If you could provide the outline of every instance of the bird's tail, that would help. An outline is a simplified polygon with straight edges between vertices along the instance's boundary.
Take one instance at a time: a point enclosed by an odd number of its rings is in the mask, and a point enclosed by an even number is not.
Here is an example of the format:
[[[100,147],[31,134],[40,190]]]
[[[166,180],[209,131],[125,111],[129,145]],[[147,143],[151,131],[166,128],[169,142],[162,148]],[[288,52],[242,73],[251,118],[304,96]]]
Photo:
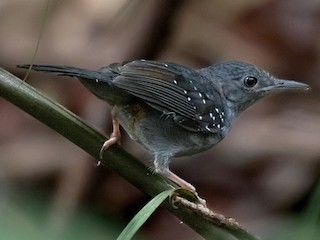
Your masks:
[[[97,71],[83,69],[81,68],[66,66],[62,66],[42,65],[32,65],[32,70],[44,72],[56,73],[59,75],[74,77],[90,79],[100,79],[101,77],[101,72]],[[26,69],[30,68],[30,64],[26,64],[24,65],[17,65],[18,68],[22,68]]]
[[[59,75],[74,77],[77,77],[84,86],[95,95],[100,98],[106,101],[112,105],[126,103],[127,99],[131,96],[120,89],[112,83],[113,79],[119,74],[113,69],[109,67],[112,65],[96,70],[89,70],[75,67],[65,66],[39,65],[32,65],[32,70],[44,72],[55,73]],[[30,64],[24,65],[18,65],[17,67],[26,69],[30,68]],[[111,67],[116,67],[115,65]]]

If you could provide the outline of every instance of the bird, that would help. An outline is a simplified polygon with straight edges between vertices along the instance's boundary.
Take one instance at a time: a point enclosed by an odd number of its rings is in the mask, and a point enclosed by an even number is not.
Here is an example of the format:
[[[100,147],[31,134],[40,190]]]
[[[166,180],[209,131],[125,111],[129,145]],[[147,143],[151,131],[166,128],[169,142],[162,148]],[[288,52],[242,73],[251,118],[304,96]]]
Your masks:
[[[119,124],[127,132],[131,139],[135,140],[150,152],[153,156],[153,171],[163,175],[185,189],[196,192],[195,187],[171,171],[169,165],[171,159],[177,157],[190,156],[207,150],[220,142],[228,133],[236,117],[258,100],[266,96],[274,93],[292,90],[306,91],[310,89],[309,85],[304,83],[276,78],[268,72],[252,64],[236,60],[223,61],[201,69],[196,69],[173,63],[141,59],[110,64],[97,70],[91,70],[67,66],[39,65],[18,65],[19,68],[31,68],[36,71],[55,73],[60,75],[78,78],[83,85],[92,93],[112,106],[112,115],[113,131],[110,137],[101,147],[100,156],[112,145],[119,142],[121,134],[119,128]]]

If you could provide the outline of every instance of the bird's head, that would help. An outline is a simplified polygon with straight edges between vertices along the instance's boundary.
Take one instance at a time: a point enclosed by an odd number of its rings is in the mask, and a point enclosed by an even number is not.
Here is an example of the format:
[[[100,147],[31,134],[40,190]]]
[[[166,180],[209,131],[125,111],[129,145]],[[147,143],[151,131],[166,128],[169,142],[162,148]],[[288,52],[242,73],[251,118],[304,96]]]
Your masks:
[[[254,65],[239,61],[229,61],[227,62],[223,62],[212,66],[206,69],[206,75],[214,81],[219,83],[222,93],[227,101],[228,107],[232,107],[236,115],[240,114],[244,110],[255,102],[263,97],[273,93],[292,90],[300,90],[305,91],[310,89],[309,85],[295,81],[279,79],[273,76],[266,71],[255,66]]]

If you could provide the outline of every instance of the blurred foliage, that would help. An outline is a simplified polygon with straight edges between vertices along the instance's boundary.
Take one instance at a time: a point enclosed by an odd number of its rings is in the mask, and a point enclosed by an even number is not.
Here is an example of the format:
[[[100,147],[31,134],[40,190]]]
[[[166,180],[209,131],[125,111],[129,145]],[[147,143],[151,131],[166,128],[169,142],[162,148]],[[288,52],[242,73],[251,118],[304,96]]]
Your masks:
[[[50,222],[50,214],[52,218],[52,200],[50,194],[32,189],[17,189],[6,197],[6,201],[0,205],[0,239],[12,240],[23,239],[29,240],[52,239],[97,239],[115,239],[121,230],[123,224],[117,216],[105,214],[101,214],[100,209],[92,209],[92,206],[81,206],[68,222],[63,219],[55,219],[55,223]]]
[[[298,240],[315,240],[319,239],[320,233],[320,180],[315,187],[308,201],[307,205],[303,208],[299,214],[296,214],[286,227],[282,227],[274,230],[274,232],[270,232],[266,234],[266,239],[274,240],[279,239],[279,240],[283,239]]]
[[[220,0],[186,1],[180,0],[138,1],[102,0],[56,0],[50,2],[49,12],[36,57],[35,63],[71,65],[95,69],[113,62],[139,58],[163,59],[195,67],[203,67],[222,60],[237,59],[251,62],[268,70],[279,77],[293,79],[311,84],[313,91],[309,95],[287,94],[267,98],[249,109],[238,118],[226,139],[212,150],[202,154],[172,162],[173,170],[195,185],[212,209],[237,219],[251,231],[269,239],[304,239],[318,233],[319,219],[319,194],[314,190],[317,201],[304,202],[320,175],[320,106],[319,102],[320,48],[320,2],[312,0]],[[97,231],[106,240],[110,230],[110,239],[114,239],[124,226],[141,207],[146,200],[144,195],[113,172],[94,167],[87,155],[4,100],[0,98],[0,239],[15,239],[42,236],[44,227],[56,213],[65,228],[58,229],[63,236],[85,238],[87,233]],[[42,0],[12,0],[0,2],[0,65],[21,77],[24,73],[14,68],[16,64],[30,63],[38,40],[47,2]],[[108,112],[105,104],[91,96],[77,81],[40,75],[32,73],[27,81],[94,125],[109,132]],[[142,232],[153,239],[199,239],[198,235],[165,211],[159,210],[144,227]],[[145,160],[150,160],[147,154],[123,133],[122,145],[131,153]],[[24,190],[26,185],[37,190]],[[114,235],[112,229],[118,229]],[[306,211],[303,215],[301,209]]]

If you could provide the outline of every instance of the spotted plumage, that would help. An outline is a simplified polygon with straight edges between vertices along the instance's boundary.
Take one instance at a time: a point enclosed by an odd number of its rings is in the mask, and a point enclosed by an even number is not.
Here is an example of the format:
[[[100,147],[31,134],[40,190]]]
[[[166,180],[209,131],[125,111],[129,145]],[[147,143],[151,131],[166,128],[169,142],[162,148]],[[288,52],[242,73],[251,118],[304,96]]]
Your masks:
[[[147,104],[164,113],[170,114],[177,124],[191,131],[197,131],[217,133],[224,125],[220,113],[213,110],[219,108],[223,111],[222,100],[217,89],[213,86],[207,85],[202,86],[198,84],[199,80],[206,81],[205,77],[189,68],[176,65],[149,61],[134,61],[118,68],[120,75],[114,79],[113,83],[118,87],[123,89],[135,96],[144,100]]]
[[[154,169],[184,187],[194,191],[194,187],[170,171],[169,164],[171,157],[188,156],[209,149],[223,139],[228,132],[234,119],[243,111],[259,99],[271,93],[282,90],[297,89],[304,90],[309,89],[308,85],[292,81],[277,79],[265,71],[250,64],[238,61],[229,61],[196,70],[177,64],[143,60],[138,60],[111,64],[98,70],[88,70],[79,68],[63,66],[35,65],[31,68],[37,71],[52,72],[67,76],[76,77],[94,94],[113,106],[114,120],[113,118],[114,131],[109,140],[104,143],[102,150],[117,142],[119,138],[119,122],[132,138],[140,143],[154,155]],[[22,68],[28,68],[30,65],[21,65]]]

